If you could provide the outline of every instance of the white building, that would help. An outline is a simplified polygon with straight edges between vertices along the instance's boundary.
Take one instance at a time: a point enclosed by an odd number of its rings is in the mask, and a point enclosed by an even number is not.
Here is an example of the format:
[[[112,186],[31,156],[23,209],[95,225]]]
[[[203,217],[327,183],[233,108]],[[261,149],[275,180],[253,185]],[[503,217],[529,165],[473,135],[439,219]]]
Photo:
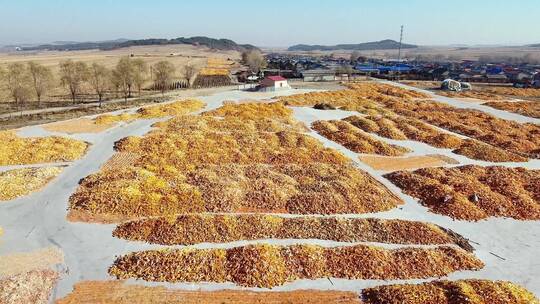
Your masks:
[[[291,88],[288,83],[286,78],[285,78],[281,76],[271,76],[264,78],[261,82],[261,90],[264,91],[271,91],[286,90]]]

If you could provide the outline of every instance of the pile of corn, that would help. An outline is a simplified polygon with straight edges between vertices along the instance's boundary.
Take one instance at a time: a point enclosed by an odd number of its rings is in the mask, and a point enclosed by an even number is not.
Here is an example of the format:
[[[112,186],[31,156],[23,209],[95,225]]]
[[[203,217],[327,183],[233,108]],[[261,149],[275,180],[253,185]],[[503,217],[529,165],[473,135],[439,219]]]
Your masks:
[[[365,303],[370,304],[471,304],[539,304],[540,302],[533,294],[524,288],[510,282],[479,280],[461,280],[457,281],[437,281],[415,285],[409,284],[381,286],[364,290],[362,294]]]
[[[446,215],[456,219],[469,220],[480,220],[492,216],[528,220],[540,220],[540,170],[528,170],[523,168],[491,167],[483,167],[470,165],[456,168],[430,168],[420,169],[413,172],[404,171],[391,173],[385,176],[399,187],[407,194],[418,198],[422,204],[428,207],[434,212]]]
[[[166,216],[192,212],[266,212],[324,214],[374,212],[392,209],[402,201],[366,173],[351,167],[351,161],[338,152],[325,147],[315,139],[298,131],[305,128],[292,118],[292,111],[281,104],[248,103],[237,105],[226,105],[202,116],[178,117],[156,124],[157,129],[142,137],[128,137],[116,143],[116,149],[122,153],[130,153],[132,162],[128,167],[114,170],[104,170],[83,180],[78,190],[70,199],[70,210],[92,214],[106,215],[118,219],[130,219],[148,216]]]
[[[157,173],[144,169],[106,170],[85,178],[77,191],[70,199],[70,209],[93,214],[114,215],[120,218],[129,219],[151,216],[165,216],[193,212],[260,212],[310,214],[365,213],[392,209],[402,203],[399,199],[367,174],[349,166],[339,166],[321,163],[308,163],[300,165],[290,164],[270,166],[261,164],[243,165],[232,164],[202,165],[188,174],[182,170],[171,167]]]
[[[24,138],[18,137],[14,131],[0,131],[0,166],[11,165],[31,164],[44,163],[73,161],[79,159],[84,155],[88,147],[87,143],[82,141],[54,136],[30,138]]]
[[[431,245],[456,244],[471,249],[466,240],[433,224],[419,222],[395,220],[325,217],[307,217],[287,218],[270,215],[215,215],[188,214],[176,216],[142,219],[120,224],[112,234],[117,237],[134,241],[142,241],[164,245],[191,245],[201,243],[217,243],[274,238],[275,239],[318,239],[345,242],[374,242],[398,244],[418,244]]]
[[[438,277],[460,270],[477,270],[484,266],[482,262],[466,251],[452,247],[440,247],[432,249],[413,248],[390,250],[377,247],[361,245],[327,248],[309,245],[276,246],[268,245],[252,245],[227,249],[187,249],[135,252],[118,258],[108,272],[119,279],[134,278],[160,282],[233,282],[241,286],[270,288],[300,279],[316,279],[328,277],[351,279],[406,279]]]
[[[187,99],[170,103],[140,108],[135,114],[128,114],[126,113],[117,115],[105,114],[99,116],[95,118],[95,123],[98,125],[107,125],[125,121],[129,122],[138,119],[146,119],[159,118],[171,116],[183,116],[203,109],[206,105],[202,101]]]
[[[335,120],[329,121],[316,121],[312,124],[312,128],[321,135],[329,139],[342,145],[353,152],[365,154],[372,154],[388,156],[401,156],[412,151],[404,147],[388,144],[383,141],[379,140],[357,128],[351,124],[345,121]]]
[[[17,169],[1,172],[0,173],[0,201],[12,200],[18,197],[26,195],[43,187],[52,179],[62,172],[62,167],[44,167],[42,168],[27,168]]]

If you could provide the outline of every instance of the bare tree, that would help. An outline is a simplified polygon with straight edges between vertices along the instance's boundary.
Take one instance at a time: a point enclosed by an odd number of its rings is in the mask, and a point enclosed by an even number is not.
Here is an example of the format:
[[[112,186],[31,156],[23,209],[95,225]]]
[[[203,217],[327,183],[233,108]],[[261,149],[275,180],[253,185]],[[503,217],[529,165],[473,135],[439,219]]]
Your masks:
[[[242,59],[243,63],[247,65],[250,69],[251,71],[255,73],[259,73],[261,69],[265,68],[267,66],[267,62],[266,60],[260,51],[256,50],[250,50],[243,53],[242,54]]]
[[[5,75],[6,82],[8,90],[11,96],[15,102],[18,108],[20,108],[21,103],[25,101],[29,95],[29,85],[30,79],[29,75],[26,70],[24,64],[20,63],[13,63],[8,66]]]
[[[135,69],[132,60],[128,57],[122,57],[118,62],[114,70],[113,71],[112,76],[118,85],[123,96],[126,101],[128,97],[131,97],[132,88],[134,84],[135,73]]]
[[[76,103],[77,96],[80,94],[82,85],[88,78],[88,69],[87,65],[83,62],[75,62],[69,59],[61,62],[60,65],[60,77],[61,83],[69,89],[73,104]]]
[[[155,85],[163,94],[167,90],[169,86],[172,81],[175,71],[175,67],[170,62],[166,61],[160,61],[153,66],[154,77]]]
[[[136,87],[138,91],[138,95],[141,96],[141,91],[143,86],[146,81],[146,77],[148,72],[148,67],[146,63],[143,59],[137,58],[139,59],[136,59],[132,60],[133,70],[133,82]]]
[[[111,72],[103,65],[94,62],[90,68],[89,81],[94,91],[98,96],[99,106],[101,107],[102,100],[105,93],[108,87]]]
[[[351,66],[347,65],[342,65],[336,69],[336,73],[343,75],[343,74],[347,75],[348,82],[349,81],[350,81],[354,72],[354,70]]]
[[[191,87],[191,80],[198,72],[198,70],[194,64],[190,62],[185,65],[183,69],[183,75],[185,80],[187,81],[188,87]]]
[[[30,61],[28,64],[28,71],[32,80],[32,87],[37,98],[38,105],[41,105],[41,99],[53,85],[53,75],[51,69],[40,64]]]
[[[350,60],[352,63],[356,63],[361,56],[361,53],[358,51],[354,51],[351,53]]]

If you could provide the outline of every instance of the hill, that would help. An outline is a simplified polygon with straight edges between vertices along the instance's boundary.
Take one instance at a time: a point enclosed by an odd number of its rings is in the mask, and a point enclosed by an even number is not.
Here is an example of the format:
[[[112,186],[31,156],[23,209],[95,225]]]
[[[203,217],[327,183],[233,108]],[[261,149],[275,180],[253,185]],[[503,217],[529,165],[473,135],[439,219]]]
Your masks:
[[[399,49],[399,42],[392,40],[387,39],[382,41],[361,43],[357,44],[341,44],[332,46],[318,45],[309,45],[301,44],[289,47],[287,51],[324,51],[347,50],[356,50],[360,51],[369,50],[376,50]],[[407,49],[413,48],[417,48],[417,45],[407,44],[402,44],[402,48]]]
[[[530,47],[540,47],[540,43],[536,44],[532,44],[528,46]]]
[[[88,50],[94,49],[107,50],[111,50],[128,47],[135,46],[164,45],[172,45],[183,44],[207,46],[209,48],[217,50],[231,50],[242,51],[252,49],[257,49],[255,46],[247,44],[240,44],[228,39],[218,39],[200,36],[199,37],[166,39],[161,39],[157,38],[147,39],[129,40],[121,39],[109,41],[89,42],[69,42],[62,44],[55,43],[51,44],[46,44],[35,46],[25,47],[21,48],[26,51],[47,50],[65,51]]]

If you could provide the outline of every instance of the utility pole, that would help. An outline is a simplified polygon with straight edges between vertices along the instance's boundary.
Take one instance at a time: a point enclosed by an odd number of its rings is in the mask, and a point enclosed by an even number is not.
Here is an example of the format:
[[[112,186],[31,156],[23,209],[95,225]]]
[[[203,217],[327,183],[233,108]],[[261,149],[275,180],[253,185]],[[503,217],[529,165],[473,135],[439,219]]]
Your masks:
[[[400,79],[400,75],[401,73],[399,65],[400,65],[401,59],[401,51],[402,47],[403,35],[404,26],[402,24],[401,26],[400,39],[399,43],[398,58],[398,73],[397,80],[399,83]]]

